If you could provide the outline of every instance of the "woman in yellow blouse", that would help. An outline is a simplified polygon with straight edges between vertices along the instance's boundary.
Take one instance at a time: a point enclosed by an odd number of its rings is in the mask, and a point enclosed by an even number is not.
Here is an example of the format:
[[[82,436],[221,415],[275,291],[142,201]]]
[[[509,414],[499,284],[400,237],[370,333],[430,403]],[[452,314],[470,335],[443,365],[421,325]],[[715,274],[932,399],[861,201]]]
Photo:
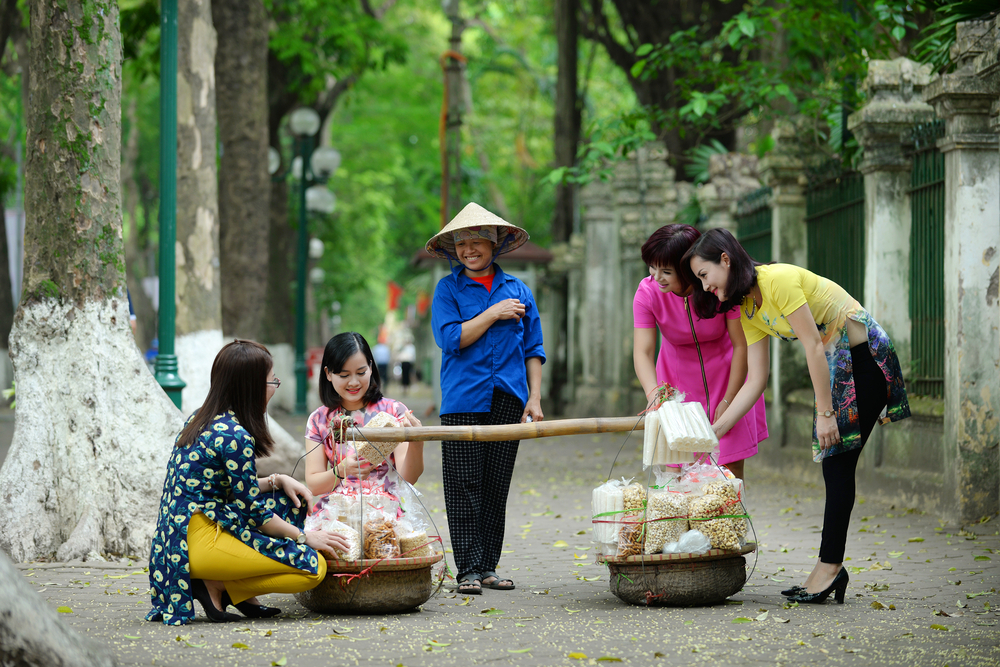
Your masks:
[[[822,603],[832,592],[842,604],[849,577],[843,565],[848,527],[855,498],[855,470],[862,449],[881,413],[886,415],[882,422],[902,420],[910,415],[902,373],[890,338],[868,312],[838,284],[799,267],[786,264],[762,265],[752,259],[728,230],[714,229],[705,233],[688,251],[682,263],[690,269],[692,282],[701,284],[704,291],[695,293],[695,304],[701,317],[738,308],[748,346],[748,377],[727,411],[712,425],[719,436],[727,432],[756,402],[766,388],[769,372],[769,337],[801,342],[816,398],[813,445],[814,460],[822,463],[826,490],[826,504],[819,560],[804,584],[782,592],[796,601]]]

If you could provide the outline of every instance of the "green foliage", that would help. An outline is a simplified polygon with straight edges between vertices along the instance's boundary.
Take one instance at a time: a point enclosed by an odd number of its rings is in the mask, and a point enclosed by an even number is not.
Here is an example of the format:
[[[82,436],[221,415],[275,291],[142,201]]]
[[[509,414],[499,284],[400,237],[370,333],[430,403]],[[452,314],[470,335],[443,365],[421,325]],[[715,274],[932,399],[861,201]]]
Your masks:
[[[930,2],[934,6],[934,21],[918,35],[914,48],[913,57],[920,62],[931,64],[935,71],[944,72],[953,69],[954,64],[951,58],[950,50],[956,39],[956,24],[962,22],[997,14],[997,0],[964,0],[959,2]]]
[[[381,22],[364,11],[361,3],[356,0],[265,0],[265,6],[273,20],[269,43],[270,52],[280,61],[288,66],[294,77],[288,83],[288,88],[304,100],[314,99],[327,86],[327,77],[339,79],[368,70],[382,70],[392,63],[404,62],[407,44],[395,35],[385,30]]]
[[[718,154],[725,154],[729,152],[728,148],[717,140],[711,139],[708,144],[704,144],[696,147],[691,151],[690,158],[685,167],[688,176],[692,178],[693,183],[698,184],[703,183],[708,181],[710,177],[709,170],[709,163],[712,156]]]

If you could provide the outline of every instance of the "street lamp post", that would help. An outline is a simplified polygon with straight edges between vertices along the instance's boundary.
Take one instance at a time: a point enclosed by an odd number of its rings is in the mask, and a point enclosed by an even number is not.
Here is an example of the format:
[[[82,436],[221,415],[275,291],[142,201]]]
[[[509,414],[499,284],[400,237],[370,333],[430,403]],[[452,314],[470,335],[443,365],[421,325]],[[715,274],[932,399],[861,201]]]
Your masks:
[[[299,191],[296,296],[295,353],[296,396],[295,409],[296,414],[305,414],[308,382],[305,354],[306,322],[306,286],[309,255],[308,211],[331,214],[335,206],[335,197],[323,184],[340,164],[340,154],[332,148],[319,148],[314,150],[314,141],[321,124],[319,115],[311,108],[301,107],[290,114],[289,125],[295,140],[297,157],[292,166],[293,176],[299,177]],[[280,163],[280,156],[271,155],[272,174]]]
[[[178,374],[178,361],[174,351],[176,306],[175,301],[176,186],[177,120],[177,97],[178,7],[177,0],[163,0],[161,10],[160,84],[161,90],[159,245],[159,281],[158,352],[155,365],[157,381],[177,407],[181,407],[182,390],[186,385]]]

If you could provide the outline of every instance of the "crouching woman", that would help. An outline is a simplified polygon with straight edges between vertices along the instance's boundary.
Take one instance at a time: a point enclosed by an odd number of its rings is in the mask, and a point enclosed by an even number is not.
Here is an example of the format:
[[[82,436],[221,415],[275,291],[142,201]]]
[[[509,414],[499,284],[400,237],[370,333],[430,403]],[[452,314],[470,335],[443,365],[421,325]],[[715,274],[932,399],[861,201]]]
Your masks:
[[[230,603],[249,619],[275,616],[281,610],[260,605],[255,596],[267,593],[294,593],[312,589],[326,577],[326,560],[318,555],[316,549],[347,549],[344,538],[326,531],[302,532],[309,492],[305,486],[285,474],[257,479],[255,457],[268,455],[274,446],[266,422],[266,406],[281,382],[274,375],[269,350],[256,342],[237,340],[222,348],[212,366],[210,391],[202,407],[190,417],[177,439],[169,460],[151,552],[149,570],[153,608],[145,619],[171,625],[187,624],[194,616],[193,598],[198,600],[211,622],[237,621],[242,617],[225,611]]]

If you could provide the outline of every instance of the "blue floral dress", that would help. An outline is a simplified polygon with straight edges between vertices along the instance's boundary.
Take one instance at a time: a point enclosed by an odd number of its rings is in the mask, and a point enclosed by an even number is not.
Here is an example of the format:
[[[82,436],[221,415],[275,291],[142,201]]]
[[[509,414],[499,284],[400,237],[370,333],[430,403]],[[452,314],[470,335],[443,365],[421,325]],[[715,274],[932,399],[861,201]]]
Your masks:
[[[184,625],[194,617],[193,599],[190,590],[190,572],[187,538],[189,520],[194,513],[200,512],[256,551],[276,561],[312,574],[317,572],[318,556],[315,550],[286,538],[272,538],[258,531],[274,514],[302,529],[307,507],[295,508],[283,492],[273,493],[266,498],[260,496],[254,454],[254,439],[238,422],[232,410],[216,416],[189,447],[175,447],[168,464],[156,530],[153,539],[149,565],[149,575],[153,608],[146,616],[147,621],[160,621],[168,625]]]

